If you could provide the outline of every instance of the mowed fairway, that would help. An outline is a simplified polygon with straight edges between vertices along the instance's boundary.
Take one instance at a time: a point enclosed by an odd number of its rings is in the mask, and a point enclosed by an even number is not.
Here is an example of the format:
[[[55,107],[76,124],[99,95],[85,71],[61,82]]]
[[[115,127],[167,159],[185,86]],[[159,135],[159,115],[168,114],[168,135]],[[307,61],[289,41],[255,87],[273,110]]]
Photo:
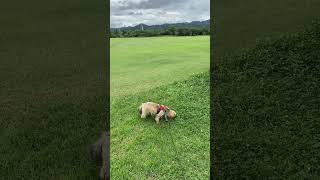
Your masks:
[[[150,89],[164,84],[168,84],[174,81],[188,78],[191,74],[201,72],[209,69],[210,44],[210,40],[209,36],[195,36],[191,37],[166,37],[132,38],[115,38],[111,39],[111,97],[132,94]]]
[[[197,37],[164,37],[111,39],[111,123],[111,147],[110,151],[111,171],[111,179],[209,179],[210,154],[209,81],[209,36],[199,36]],[[170,122],[162,121],[158,126],[152,118],[141,120],[136,109],[144,101],[152,101],[165,104],[175,109],[178,115],[174,121]]]

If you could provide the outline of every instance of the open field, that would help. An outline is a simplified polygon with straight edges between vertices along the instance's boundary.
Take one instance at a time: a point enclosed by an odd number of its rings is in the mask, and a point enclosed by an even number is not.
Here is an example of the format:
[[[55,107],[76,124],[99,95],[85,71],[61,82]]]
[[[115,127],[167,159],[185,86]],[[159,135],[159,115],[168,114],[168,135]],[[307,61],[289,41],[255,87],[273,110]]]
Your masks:
[[[177,37],[164,36],[166,37],[138,38],[115,38],[111,39],[111,97],[132,94],[150,89],[162,85],[171,83],[175,81],[188,78],[192,74],[202,72],[209,69],[210,44],[210,40],[209,36]]]

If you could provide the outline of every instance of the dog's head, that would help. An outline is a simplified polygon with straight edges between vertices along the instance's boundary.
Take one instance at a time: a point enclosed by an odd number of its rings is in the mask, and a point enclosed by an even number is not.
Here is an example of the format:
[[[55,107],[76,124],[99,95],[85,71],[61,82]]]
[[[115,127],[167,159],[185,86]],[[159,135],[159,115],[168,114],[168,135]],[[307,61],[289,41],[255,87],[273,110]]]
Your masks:
[[[167,117],[170,119],[174,119],[176,116],[176,112],[173,110],[169,110],[168,114],[167,112]]]

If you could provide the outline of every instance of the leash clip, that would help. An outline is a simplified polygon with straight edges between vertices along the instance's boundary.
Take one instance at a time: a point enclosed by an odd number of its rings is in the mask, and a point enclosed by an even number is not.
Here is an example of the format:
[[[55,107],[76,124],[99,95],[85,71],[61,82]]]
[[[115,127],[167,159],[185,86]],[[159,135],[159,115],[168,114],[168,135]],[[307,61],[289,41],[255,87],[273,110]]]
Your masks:
[[[164,114],[166,122],[167,121],[168,123],[167,112],[168,114],[168,109],[166,109]]]

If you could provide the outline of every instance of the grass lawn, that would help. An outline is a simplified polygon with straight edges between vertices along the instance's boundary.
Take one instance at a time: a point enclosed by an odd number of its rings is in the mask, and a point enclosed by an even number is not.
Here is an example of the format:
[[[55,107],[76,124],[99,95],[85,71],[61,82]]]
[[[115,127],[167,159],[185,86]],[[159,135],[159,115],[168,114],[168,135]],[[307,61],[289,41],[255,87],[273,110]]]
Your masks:
[[[111,179],[208,179],[210,166],[210,130],[209,107],[209,77],[207,72],[193,77],[187,80],[178,82],[136,94],[114,99],[111,105],[111,174]],[[170,122],[162,121],[158,126],[152,118],[141,120],[137,111],[137,107],[146,100],[150,100],[168,105],[175,109],[178,115],[174,121]]]
[[[111,41],[111,97],[132,94],[150,89],[164,84],[168,84],[181,79],[187,79],[192,74],[202,72],[209,69],[210,43],[210,36],[174,37],[167,36],[165,37],[137,38],[112,38]]]
[[[138,38],[119,38],[111,39],[111,94],[112,98],[111,105],[111,178],[116,179],[195,179],[208,179],[209,175],[210,156],[209,127],[209,78],[208,73],[196,76],[191,76],[209,70],[209,36],[183,37],[166,37]],[[136,110],[140,104],[147,101],[158,102],[173,107],[179,115],[172,123],[163,122],[158,126],[153,119],[141,120]]]

